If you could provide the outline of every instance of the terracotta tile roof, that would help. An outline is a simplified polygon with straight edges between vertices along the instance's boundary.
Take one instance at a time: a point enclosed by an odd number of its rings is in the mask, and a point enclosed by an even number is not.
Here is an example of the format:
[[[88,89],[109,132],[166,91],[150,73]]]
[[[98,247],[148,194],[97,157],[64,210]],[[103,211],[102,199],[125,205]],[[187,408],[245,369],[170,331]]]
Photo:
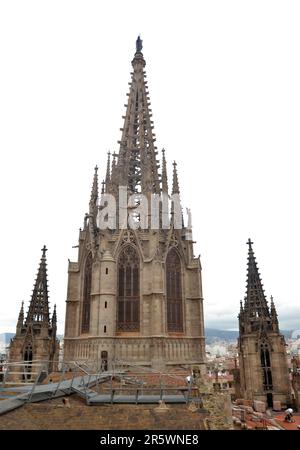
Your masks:
[[[275,418],[276,422],[282,427],[286,429],[287,430],[300,430],[298,427],[298,424],[300,428],[300,414],[295,413],[293,417],[295,421],[294,423],[289,423],[284,421],[285,415],[285,413],[280,413],[275,416]]]

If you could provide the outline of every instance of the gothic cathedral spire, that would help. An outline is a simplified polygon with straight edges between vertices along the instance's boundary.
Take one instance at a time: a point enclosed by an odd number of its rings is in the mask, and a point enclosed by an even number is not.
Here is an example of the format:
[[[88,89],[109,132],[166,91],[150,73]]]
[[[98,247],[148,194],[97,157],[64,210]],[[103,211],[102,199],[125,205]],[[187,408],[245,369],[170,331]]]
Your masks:
[[[160,193],[160,178],[158,172],[159,165],[157,159],[157,148],[155,145],[156,138],[153,129],[152,112],[150,108],[150,100],[147,85],[145,67],[146,63],[142,53],[142,42],[139,36],[136,43],[136,52],[132,61],[133,70],[127,102],[123,128],[121,128],[122,136],[119,142],[120,146],[118,161],[119,177],[118,182],[119,186],[127,186],[129,193],[141,193],[145,194],[149,192],[156,193]]]
[[[197,365],[203,370],[205,357],[202,283],[200,259],[194,257],[190,219],[188,229],[184,227],[179,196],[179,186],[176,164],[174,168],[173,185],[168,189],[167,166],[164,149],[162,153],[162,167],[160,175],[145,69],[146,64],[142,51],[142,42],[140,36],[136,42],[136,50],[132,63],[131,79],[118,154],[114,152],[109,155],[101,193],[97,208],[95,203],[97,178],[95,173],[90,212],[99,211],[98,221],[94,223],[93,214],[86,214],[84,230],[80,230],[77,262],[69,262],[68,285],[64,342],[64,357],[66,361],[95,359],[95,354],[100,356],[99,366],[111,368],[113,361],[121,361],[161,368],[167,364],[178,365]],[[85,352],[81,352],[89,338],[94,345]],[[167,196],[169,189],[173,191],[172,197]]]
[[[46,253],[47,249],[45,245],[42,250],[42,255],[38,271],[37,277],[35,281],[34,287],[25,323],[26,327],[30,324],[38,322],[43,324],[49,326],[50,321],[49,314],[49,304],[48,291],[47,272]]]
[[[247,286],[244,309],[247,316],[251,318],[260,317],[269,317],[269,310],[263,287],[260,276],[256,260],[252,246],[253,242],[249,239],[247,243],[248,245],[248,259],[247,282]]]

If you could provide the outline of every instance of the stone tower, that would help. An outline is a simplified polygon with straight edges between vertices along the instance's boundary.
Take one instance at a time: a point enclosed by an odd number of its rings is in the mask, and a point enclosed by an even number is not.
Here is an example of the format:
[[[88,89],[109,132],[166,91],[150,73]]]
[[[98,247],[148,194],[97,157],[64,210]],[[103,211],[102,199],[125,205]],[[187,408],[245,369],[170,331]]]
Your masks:
[[[43,363],[43,367],[50,372],[57,369],[59,349],[59,343],[56,338],[57,322],[56,308],[55,305],[51,320],[50,318],[48,289],[46,255],[47,248],[44,246],[42,250],[42,255],[26,319],[24,321],[24,306],[23,301],[20,311],[16,329],[16,333],[10,344],[9,353],[9,359],[10,363],[15,362],[24,363],[28,362],[27,372],[33,370],[30,363]],[[31,379],[30,373],[26,377],[26,379]],[[17,365],[14,371],[18,370],[22,373],[22,369],[16,369]],[[21,373],[19,378],[25,377]]]
[[[298,355],[293,357],[291,362],[292,362],[293,367],[292,374],[292,383],[293,393],[294,405],[298,413],[299,411],[300,413],[300,356]]]
[[[253,250],[250,238],[247,243],[249,247],[248,257],[247,289],[244,304],[244,306],[241,301],[239,317],[239,338],[238,343],[241,389],[242,396],[247,399],[265,401],[268,406],[272,406],[274,401],[280,401],[283,406],[290,404],[290,396],[291,390],[288,369],[287,357],[284,336],[280,333],[277,313],[272,296],[270,307],[268,304],[264,291]]]
[[[106,173],[100,197],[98,193],[98,168],[95,169],[89,206],[89,213],[85,216],[83,229],[79,232],[78,261],[69,263],[64,346],[64,361],[96,361],[99,367],[111,367],[113,361],[159,368],[175,365],[198,365],[203,369],[205,356],[201,270],[200,258],[194,258],[190,214],[188,226],[184,227],[180,197],[180,193],[176,162],[173,163],[172,191],[169,191],[165,150],[162,150],[161,171],[159,163],[146,78],[145,61],[142,52],[142,40],[137,38],[136,51],[133,59],[130,85],[118,153],[108,154]]]

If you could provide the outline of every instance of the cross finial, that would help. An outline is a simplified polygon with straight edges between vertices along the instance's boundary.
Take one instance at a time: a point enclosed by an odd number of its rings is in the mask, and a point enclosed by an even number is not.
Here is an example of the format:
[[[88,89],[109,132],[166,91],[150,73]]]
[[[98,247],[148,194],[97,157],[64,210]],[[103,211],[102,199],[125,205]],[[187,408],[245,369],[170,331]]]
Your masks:
[[[46,252],[48,249],[47,250],[46,246],[45,244],[41,250],[43,253],[42,252],[42,257],[45,258],[46,256]]]
[[[250,249],[251,247],[253,244],[253,243],[250,238],[249,238],[247,242],[247,244],[249,245]]]
[[[97,164],[94,169],[97,174],[98,168]]]

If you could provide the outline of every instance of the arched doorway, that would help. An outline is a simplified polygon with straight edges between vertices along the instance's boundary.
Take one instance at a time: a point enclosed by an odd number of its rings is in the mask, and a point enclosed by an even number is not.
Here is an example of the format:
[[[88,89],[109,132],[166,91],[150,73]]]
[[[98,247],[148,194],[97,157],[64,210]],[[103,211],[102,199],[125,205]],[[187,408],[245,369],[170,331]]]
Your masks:
[[[32,367],[33,355],[32,344],[27,344],[24,350],[24,353],[23,358],[25,363],[23,377],[22,377],[24,381],[30,380],[31,378]]]
[[[267,403],[268,407],[273,408],[273,394],[271,393],[267,393]]]
[[[108,352],[106,351],[102,351],[101,354],[101,369],[102,373],[103,371],[107,371],[108,369]]]

